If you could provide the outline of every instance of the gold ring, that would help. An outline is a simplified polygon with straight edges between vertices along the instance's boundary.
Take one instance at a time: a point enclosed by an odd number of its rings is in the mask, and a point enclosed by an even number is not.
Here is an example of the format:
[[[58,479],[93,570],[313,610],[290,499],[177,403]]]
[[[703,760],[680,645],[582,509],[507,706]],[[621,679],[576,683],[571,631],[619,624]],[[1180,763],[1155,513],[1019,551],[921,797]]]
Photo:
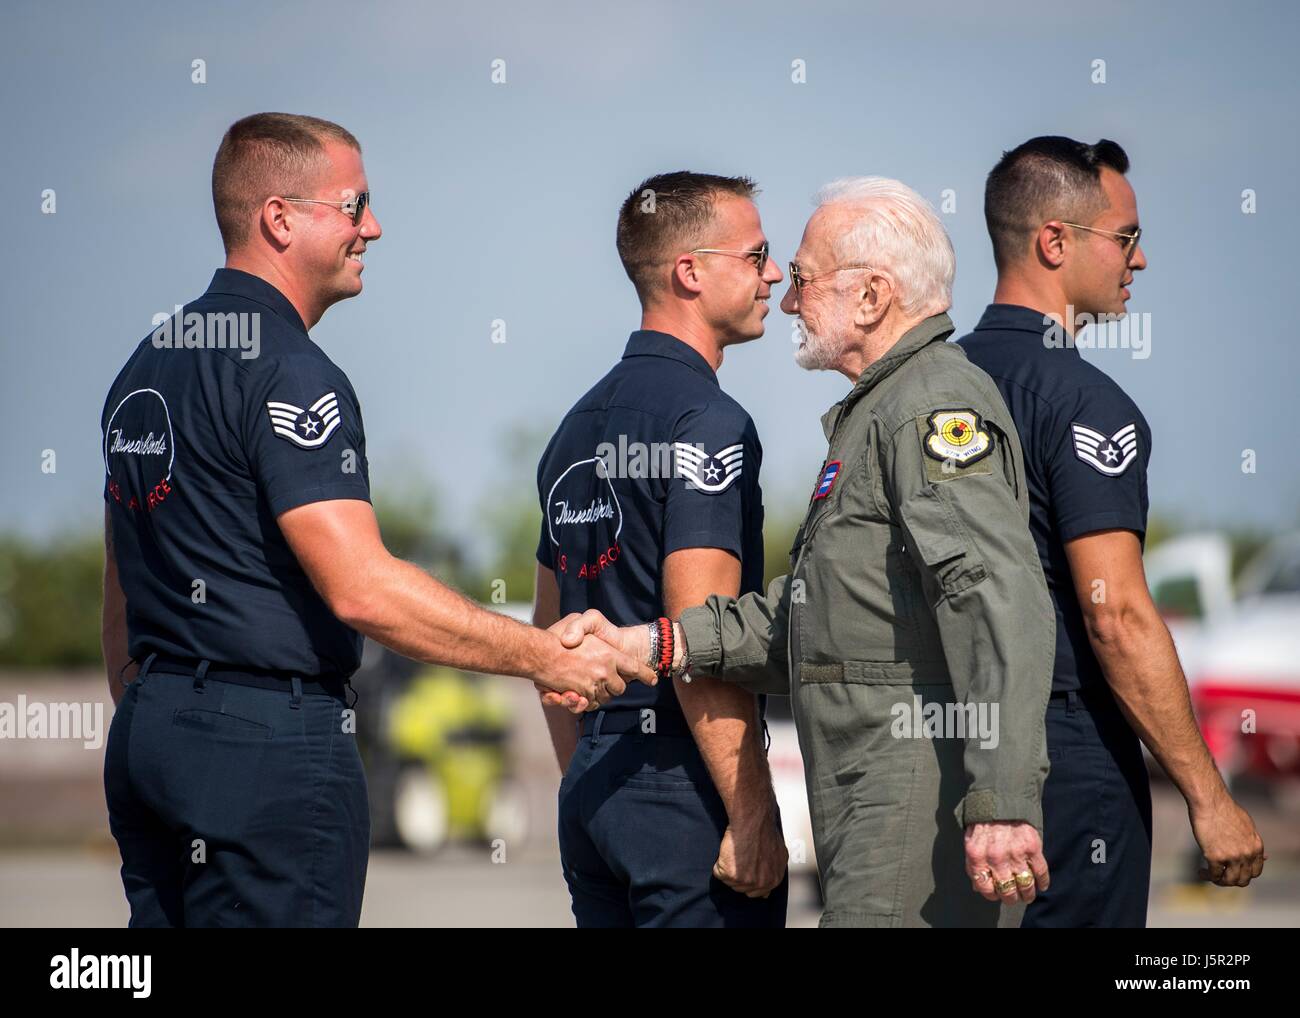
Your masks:
[[[1013,877],[1005,880],[996,880],[994,886],[998,894],[1005,894],[1012,889],[1016,887],[1016,881]]]
[[[982,870],[974,876],[975,883],[981,883],[987,880],[991,879],[992,873],[987,870]]]
[[[1035,884],[1035,878],[1033,873],[1027,869],[1013,875],[1014,880],[1017,886],[1021,888],[1029,888]]]

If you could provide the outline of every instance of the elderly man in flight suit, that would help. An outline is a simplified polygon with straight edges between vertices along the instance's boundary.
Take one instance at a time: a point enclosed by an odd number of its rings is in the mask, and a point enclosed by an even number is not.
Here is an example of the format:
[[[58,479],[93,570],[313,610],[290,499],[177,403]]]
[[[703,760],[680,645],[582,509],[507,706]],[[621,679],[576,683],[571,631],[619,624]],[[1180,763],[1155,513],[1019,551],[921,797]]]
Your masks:
[[[674,667],[723,677],[761,692],[790,692],[806,769],[815,843],[826,903],[823,926],[995,926],[1001,904],[1018,905],[1049,885],[1041,843],[1041,793],[1047,770],[1044,725],[1054,650],[1053,612],[1030,532],[1021,450],[1007,409],[992,381],[946,339],[955,329],[947,314],[955,258],[943,227],[923,199],[897,181],[861,177],[824,188],[799,248],[782,308],[801,319],[803,339],[795,358],[806,369],[838,369],[856,385],[822,420],[830,445],[792,551],[792,572],[772,582],[764,596],[718,597],[684,611],[671,632]],[[623,629],[623,649],[647,656],[650,627]]]

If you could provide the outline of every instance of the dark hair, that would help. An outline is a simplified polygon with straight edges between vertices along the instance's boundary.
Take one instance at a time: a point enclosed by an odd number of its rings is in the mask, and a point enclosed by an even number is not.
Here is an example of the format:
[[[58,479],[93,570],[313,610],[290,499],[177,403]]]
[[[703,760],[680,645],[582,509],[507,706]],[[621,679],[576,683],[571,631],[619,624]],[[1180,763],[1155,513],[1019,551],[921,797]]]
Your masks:
[[[656,271],[664,262],[680,253],[710,244],[705,234],[714,221],[716,197],[721,193],[752,199],[758,189],[754,181],[746,177],[727,177],[688,171],[677,171],[649,177],[636,187],[623,202],[619,212],[616,241],[620,259],[643,304],[647,303],[662,286],[663,281]]]
[[[246,242],[255,211],[272,195],[306,197],[326,168],[324,142],[337,141],[359,151],[361,146],[353,135],[336,123],[309,116],[270,112],[251,115],[232,124],[223,138],[214,161],[212,176],[213,203],[219,228],[227,253]]]
[[[1043,223],[1058,218],[1085,224],[1107,207],[1100,181],[1102,166],[1123,174],[1129,170],[1129,158],[1120,145],[1104,138],[1091,146],[1063,136],[1039,136],[1005,153],[986,179],[985,216],[999,271],[1021,259],[1027,252],[1029,241]]]

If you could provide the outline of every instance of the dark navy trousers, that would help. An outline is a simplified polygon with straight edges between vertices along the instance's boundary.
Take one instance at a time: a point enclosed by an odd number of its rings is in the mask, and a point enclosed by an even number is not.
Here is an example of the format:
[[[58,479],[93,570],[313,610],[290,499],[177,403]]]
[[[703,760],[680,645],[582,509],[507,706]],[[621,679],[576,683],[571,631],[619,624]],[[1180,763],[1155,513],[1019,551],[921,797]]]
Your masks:
[[[370,829],[366,785],[353,725],[345,724],[343,696],[297,690],[287,680],[282,692],[153,670],[129,685],[114,715],[106,747],[105,782],[111,831],[121,851],[123,880],[133,927],[310,926],[350,927],[358,925],[367,866]]]
[[[693,737],[686,734],[645,734],[638,728],[618,734],[601,731],[599,713],[589,734],[581,735],[559,790],[559,839],[564,873],[571,894],[573,912],[579,927],[785,927],[789,875],[767,899],[750,899],[713,877],[712,871],[729,819]]]
[[[1146,927],[1152,856],[1152,810],[1148,774],[1139,739],[1109,695],[1082,697],[1078,692],[1052,695],[1045,717],[1050,770],[1043,792],[1044,854],[1050,869],[1051,887],[1026,908],[1021,928],[1080,927]]]

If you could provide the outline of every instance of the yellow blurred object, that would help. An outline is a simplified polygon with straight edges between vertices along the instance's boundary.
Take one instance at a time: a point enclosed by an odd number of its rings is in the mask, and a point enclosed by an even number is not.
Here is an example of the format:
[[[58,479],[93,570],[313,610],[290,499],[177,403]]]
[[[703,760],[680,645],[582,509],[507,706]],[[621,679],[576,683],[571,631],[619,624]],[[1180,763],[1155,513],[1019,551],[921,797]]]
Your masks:
[[[507,780],[506,742],[511,722],[507,699],[486,680],[448,667],[431,667],[417,674],[394,704],[389,716],[388,735],[392,750],[404,763],[396,794],[395,821],[402,841],[417,851],[433,852],[451,837],[485,838],[506,837],[521,841],[526,835],[526,809],[516,798],[514,785]]]

